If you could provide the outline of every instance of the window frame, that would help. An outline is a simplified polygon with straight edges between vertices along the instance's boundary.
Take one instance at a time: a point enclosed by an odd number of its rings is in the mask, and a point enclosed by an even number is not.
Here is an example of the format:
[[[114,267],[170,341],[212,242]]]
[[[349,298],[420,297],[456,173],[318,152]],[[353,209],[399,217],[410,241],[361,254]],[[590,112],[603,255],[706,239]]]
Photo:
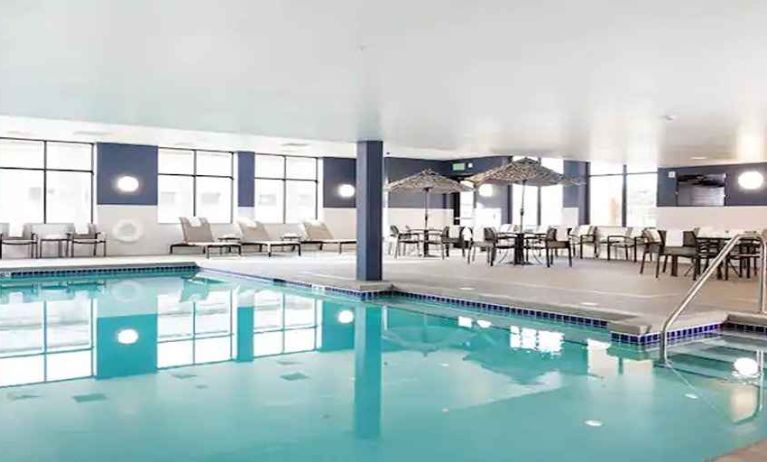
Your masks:
[[[621,177],[621,222],[619,226],[623,227],[627,227],[629,199],[628,198],[629,193],[628,188],[628,180],[630,176],[655,174],[657,183],[657,166],[654,171],[650,169],[646,170],[639,169],[635,171],[629,171],[627,163],[621,164],[621,172],[613,173],[607,173],[591,174],[591,168],[592,162],[589,162],[588,181],[589,192],[588,209],[589,221],[591,221],[592,210],[591,209],[591,188],[592,178],[607,177]],[[656,193],[656,200],[655,207],[657,207],[657,190]]]
[[[227,222],[210,221],[211,224],[229,224],[233,223],[234,217],[235,193],[236,189],[235,178],[235,165],[236,159],[233,151],[189,148],[158,147],[158,179],[163,176],[192,178],[192,216],[197,216],[198,207],[197,198],[197,178],[209,178],[228,179],[230,182],[230,198],[229,217]],[[193,153],[193,166],[192,173],[160,173],[159,164],[160,150],[165,151],[184,151]],[[199,152],[208,153],[208,152],[229,154],[230,158],[230,175],[197,174]],[[158,203],[157,220],[158,224],[178,224],[178,221],[160,221],[159,216],[159,198],[160,192],[158,187]]]
[[[281,181],[282,185],[282,205],[281,220],[270,224],[287,224],[286,220],[287,214],[287,182],[313,182],[315,186],[315,193],[314,220],[318,219],[319,215],[319,191],[320,183],[319,174],[320,166],[319,164],[320,158],[315,156],[298,156],[278,154],[256,153],[254,159],[254,189],[253,193],[254,201],[254,217],[256,213],[257,204],[255,200],[255,183],[261,180]],[[313,159],[315,164],[315,172],[314,179],[288,177],[287,174],[288,167],[287,166],[289,158],[294,158]],[[258,176],[258,156],[282,157],[283,169],[281,177],[274,177]]]
[[[31,171],[42,172],[43,176],[43,182],[42,186],[43,190],[42,198],[43,218],[42,222],[33,224],[65,224],[57,222],[52,223],[48,221],[48,172],[79,173],[90,173],[90,205],[88,213],[89,216],[88,221],[93,223],[95,212],[95,143],[91,142],[71,141],[44,139],[13,137],[0,137],[0,141],[21,141],[43,143],[43,158],[42,167],[8,167],[0,166],[0,170]],[[88,170],[75,169],[53,168],[48,168],[48,143],[61,144],[69,144],[86,145],[90,147],[90,161]]]

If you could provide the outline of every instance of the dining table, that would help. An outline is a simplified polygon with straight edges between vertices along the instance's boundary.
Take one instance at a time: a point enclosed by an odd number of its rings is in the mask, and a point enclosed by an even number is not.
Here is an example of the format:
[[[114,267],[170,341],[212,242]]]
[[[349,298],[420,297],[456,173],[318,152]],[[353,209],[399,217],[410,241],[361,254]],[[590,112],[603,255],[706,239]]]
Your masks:
[[[409,228],[405,231],[412,234],[418,234],[422,236],[421,242],[422,240],[423,251],[422,253],[423,257],[434,257],[438,256],[429,253],[429,246],[432,244],[438,244],[440,240],[436,239],[432,239],[432,238],[441,236],[443,230],[436,228]]]
[[[498,239],[514,240],[514,246],[513,257],[511,263],[515,265],[527,265],[532,264],[527,257],[525,251],[525,244],[527,240],[537,240],[546,234],[544,233],[538,233],[527,231],[506,231],[502,232],[498,232],[497,235]]]

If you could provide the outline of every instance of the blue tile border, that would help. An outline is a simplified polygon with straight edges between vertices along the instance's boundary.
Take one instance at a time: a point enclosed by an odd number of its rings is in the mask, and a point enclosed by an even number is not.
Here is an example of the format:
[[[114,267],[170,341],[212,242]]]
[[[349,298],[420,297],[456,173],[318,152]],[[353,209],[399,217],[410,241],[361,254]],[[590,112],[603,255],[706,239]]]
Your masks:
[[[669,331],[668,334],[669,341],[674,342],[678,341],[710,336],[710,334],[719,334],[722,329],[722,324],[715,323],[710,324]],[[643,346],[657,346],[660,341],[661,333],[650,333],[638,335],[634,335],[614,332],[611,332],[611,341],[619,344]]]
[[[72,268],[50,269],[31,269],[0,271],[0,281],[8,281],[31,278],[52,277],[88,276],[101,275],[130,274],[151,274],[167,272],[198,271],[200,269],[197,265],[189,264],[180,264],[179,265],[133,266],[98,267],[94,268]]]
[[[386,297],[399,297],[411,300],[451,304],[460,307],[500,315],[511,315],[598,329],[607,329],[608,321],[589,317],[480,301],[392,289],[385,290],[363,291],[262,276],[214,268],[203,268],[193,264],[171,264],[149,265],[145,264],[108,267],[85,268],[31,269],[0,271],[0,281],[9,281],[32,278],[132,274],[152,274],[172,272],[201,271],[263,282],[285,287],[309,290],[317,292],[353,297],[363,301]],[[744,324],[727,321],[720,324],[716,323],[669,331],[669,340],[673,342],[717,335],[725,331],[729,331],[758,334],[767,336],[767,326]],[[660,333],[650,333],[638,335],[610,332],[611,341],[617,344],[640,347],[653,347],[659,345]]]

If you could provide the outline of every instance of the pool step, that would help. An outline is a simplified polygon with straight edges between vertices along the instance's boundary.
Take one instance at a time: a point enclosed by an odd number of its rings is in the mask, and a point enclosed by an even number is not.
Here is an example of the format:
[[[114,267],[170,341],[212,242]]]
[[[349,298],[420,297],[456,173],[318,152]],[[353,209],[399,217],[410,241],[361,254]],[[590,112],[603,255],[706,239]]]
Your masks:
[[[738,333],[725,333],[716,337],[708,338],[682,345],[671,346],[669,352],[669,358],[674,369],[680,371],[726,380],[734,380],[734,363],[741,358],[756,360],[758,353],[767,353],[767,338]]]

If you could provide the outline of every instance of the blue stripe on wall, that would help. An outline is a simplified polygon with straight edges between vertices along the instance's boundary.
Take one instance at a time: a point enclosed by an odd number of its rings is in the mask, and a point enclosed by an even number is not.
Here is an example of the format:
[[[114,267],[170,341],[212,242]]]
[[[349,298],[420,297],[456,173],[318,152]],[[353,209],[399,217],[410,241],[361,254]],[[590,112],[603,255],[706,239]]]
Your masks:
[[[97,143],[97,205],[157,205],[158,201],[157,175],[158,171],[158,150],[157,146],[111,143]],[[119,191],[116,187],[117,180],[123,176],[133,176],[139,181],[139,187],[137,191],[129,193]]]
[[[247,151],[237,151],[238,173],[237,181],[238,201],[238,207],[253,207],[255,200],[254,184],[255,172],[255,153]]]

